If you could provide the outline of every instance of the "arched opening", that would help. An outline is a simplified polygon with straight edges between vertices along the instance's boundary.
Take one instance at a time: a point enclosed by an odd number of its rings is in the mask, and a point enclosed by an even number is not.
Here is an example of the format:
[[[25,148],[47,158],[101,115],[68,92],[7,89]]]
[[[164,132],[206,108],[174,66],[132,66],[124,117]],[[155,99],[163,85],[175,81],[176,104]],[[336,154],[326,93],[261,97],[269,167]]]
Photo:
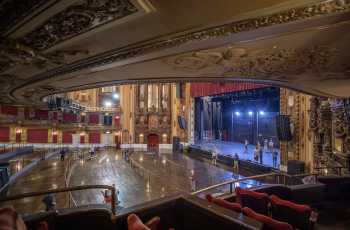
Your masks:
[[[149,134],[147,138],[147,146],[149,150],[151,150],[158,149],[159,145],[159,136],[156,134]]]

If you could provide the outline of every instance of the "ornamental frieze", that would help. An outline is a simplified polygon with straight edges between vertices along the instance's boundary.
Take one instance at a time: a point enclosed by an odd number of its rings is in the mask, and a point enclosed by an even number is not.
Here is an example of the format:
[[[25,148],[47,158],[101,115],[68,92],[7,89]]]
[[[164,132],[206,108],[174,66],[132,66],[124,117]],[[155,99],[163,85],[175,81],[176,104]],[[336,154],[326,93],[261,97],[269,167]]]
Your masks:
[[[91,68],[105,65],[157,51],[179,46],[188,43],[202,41],[230,35],[242,32],[252,31],[264,27],[298,21],[334,13],[347,12],[350,8],[350,0],[329,0],[322,2],[318,2],[308,5],[279,12],[269,15],[234,22],[193,32],[186,33],[182,35],[178,35],[148,42],[142,45],[123,50],[118,49],[110,51],[108,55],[98,55],[91,58],[88,62],[82,61],[77,65],[60,67],[42,74],[37,75],[38,78],[47,78],[82,70],[87,68]],[[50,44],[55,44],[58,38],[66,37],[59,35],[54,31],[56,27],[50,24],[45,28],[39,28],[24,38],[26,44],[30,44],[39,49],[43,49]],[[47,30],[56,35],[55,37],[49,36]],[[71,36],[71,32],[67,32],[68,37]],[[72,24],[67,27],[70,28]]]
[[[300,76],[304,73],[319,73],[317,81],[330,76],[326,73],[338,74],[344,78],[350,77],[343,74],[346,70],[350,70],[350,66],[346,66],[336,61],[338,56],[338,50],[330,47],[322,46],[314,46],[302,49],[281,48],[256,50],[250,50],[245,48],[235,47],[230,47],[213,50],[193,52],[172,57],[166,59],[165,62],[174,68],[196,73],[199,70],[209,71],[214,70],[222,75],[235,75],[247,77],[253,77],[257,76],[272,80],[287,81]]]
[[[61,42],[96,28],[105,24],[122,18],[137,12],[137,8],[128,0],[80,0],[75,4],[70,6],[63,11],[55,15],[43,24],[23,38],[22,42],[27,45],[38,50],[43,50],[51,47]]]

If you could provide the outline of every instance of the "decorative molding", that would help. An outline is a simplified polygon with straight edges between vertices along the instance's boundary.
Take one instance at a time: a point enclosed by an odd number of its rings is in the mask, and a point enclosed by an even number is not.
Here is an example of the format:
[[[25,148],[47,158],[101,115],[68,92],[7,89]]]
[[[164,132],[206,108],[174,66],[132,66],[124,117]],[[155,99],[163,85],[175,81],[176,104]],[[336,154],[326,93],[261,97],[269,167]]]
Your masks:
[[[82,50],[60,50],[46,54],[41,53],[34,50],[29,47],[22,44],[15,40],[9,39],[2,39],[0,42],[0,73],[1,73],[18,65],[32,65],[40,69],[46,68],[50,65],[59,65],[66,64],[66,56],[74,56],[80,54],[88,55],[88,51]]]
[[[250,50],[245,48],[233,47],[227,47],[215,50],[193,52],[172,57],[165,59],[165,63],[169,64],[175,68],[191,72],[197,72],[200,70],[208,70],[213,69],[225,76],[242,76],[249,78],[258,76],[262,77],[266,80],[277,80],[282,82],[291,80],[304,73],[317,73],[317,80],[322,81],[332,79],[346,79],[350,78],[350,65],[344,65],[341,63],[337,62],[338,50],[330,47],[322,46],[314,46],[302,49],[286,49],[280,48],[257,50]]]
[[[171,37],[167,37],[149,42],[139,46],[123,49],[118,49],[112,50],[106,54],[97,55],[86,60],[82,60],[71,64],[59,67],[43,73],[38,74],[32,77],[36,80],[45,79],[82,70],[88,68],[93,68],[134,57],[165,49],[179,46],[184,44],[222,37],[242,32],[252,31],[257,29],[274,25],[283,24],[307,19],[335,13],[345,12],[350,9],[350,0],[328,0],[326,1],[314,3],[310,5],[282,11],[274,14],[234,22],[197,31]]]
[[[3,34],[26,17],[28,16],[39,7],[44,4],[48,2],[47,0],[32,0],[28,1],[18,0],[4,0],[0,5],[0,34]]]
[[[38,28],[27,35],[22,39],[22,42],[27,45],[38,50],[45,50],[59,43],[101,26],[105,24],[125,17],[139,11],[129,0],[80,0],[79,2],[67,8],[63,11],[53,16]]]

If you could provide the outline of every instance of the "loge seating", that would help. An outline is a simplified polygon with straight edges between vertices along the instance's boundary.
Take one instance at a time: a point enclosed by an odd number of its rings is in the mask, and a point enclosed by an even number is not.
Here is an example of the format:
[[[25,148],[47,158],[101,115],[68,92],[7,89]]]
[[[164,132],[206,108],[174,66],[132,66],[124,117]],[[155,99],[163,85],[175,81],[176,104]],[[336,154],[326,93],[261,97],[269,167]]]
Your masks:
[[[265,193],[256,192],[240,188],[236,188],[236,200],[240,203],[234,203],[224,199],[214,198],[210,195],[206,196],[207,200],[220,206],[235,211],[242,212],[246,215],[263,223],[264,225],[264,229],[272,229],[276,230],[287,229],[293,229],[308,230],[313,229],[316,219],[316,215],[308,205],[295,204],[294,202],[282,199],[275,195],[271,195],[270,197]],[[285,195],[290,194],[284,187],[278,187],[277,191],[281,194]],[[267,189],[266,191],[272,192],[272,190]]]
[[[248,207],[252,209],[256,212],[264,215],[268,215],[268,210],[269,198],[267,194],[265,193],[256,192],[244,189],[237,187],[235,191],[236,193],[236,200],[240,203],[242,207]]]
[[[290,223],[294,228],[302,230],[308,230],[313,229],[314,221],[315,220],[311,219],[312,215],[312,211],[310,207],[311,206],[297,204],[290,201],[284,200],[274,195],[273,195],[269,198],[271,198],[271,213],[273,218],[280,221],[284,221]]]

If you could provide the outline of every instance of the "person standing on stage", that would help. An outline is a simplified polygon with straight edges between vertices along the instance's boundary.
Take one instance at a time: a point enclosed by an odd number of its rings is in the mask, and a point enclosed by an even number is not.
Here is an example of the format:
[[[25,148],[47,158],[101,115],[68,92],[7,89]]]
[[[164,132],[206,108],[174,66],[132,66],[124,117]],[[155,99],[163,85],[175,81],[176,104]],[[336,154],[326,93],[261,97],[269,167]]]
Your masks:
[[[215,145],[212,151],[212,162],[215,166],[216,164],[217,159],[218,151],[217,153],[217,148]]]
[[[268,144],[269,150],[271,152],[273,152],[274,144],[272,138],[271,138]]]
[[[258,161],[258,156],[259,158],[258,153],[259,155],[259,149],[257,145],[254,149],[253,156],[254,156],[254,160],[257,161]]]
[[[233,160],[233,172],[237,174],[239,171],[239,157],[237,153],[235,153]]]
[[[263,164],[263,150],[260,146],[258,153],[259,153],[259,158],[260,164]]]
[[[247,139],[245,139],[245,143],[244,148],[245,148],[244,152],[247,153],[248,153],[248,145],[249,143]]]
[[[277,166],[277,162],[278,152],[277,151],[273,151],[272,153],[273,161],[273,167],[276,168]]]
[[[264,142],[264,152],[268,152],[268,141],[265,137]]]

